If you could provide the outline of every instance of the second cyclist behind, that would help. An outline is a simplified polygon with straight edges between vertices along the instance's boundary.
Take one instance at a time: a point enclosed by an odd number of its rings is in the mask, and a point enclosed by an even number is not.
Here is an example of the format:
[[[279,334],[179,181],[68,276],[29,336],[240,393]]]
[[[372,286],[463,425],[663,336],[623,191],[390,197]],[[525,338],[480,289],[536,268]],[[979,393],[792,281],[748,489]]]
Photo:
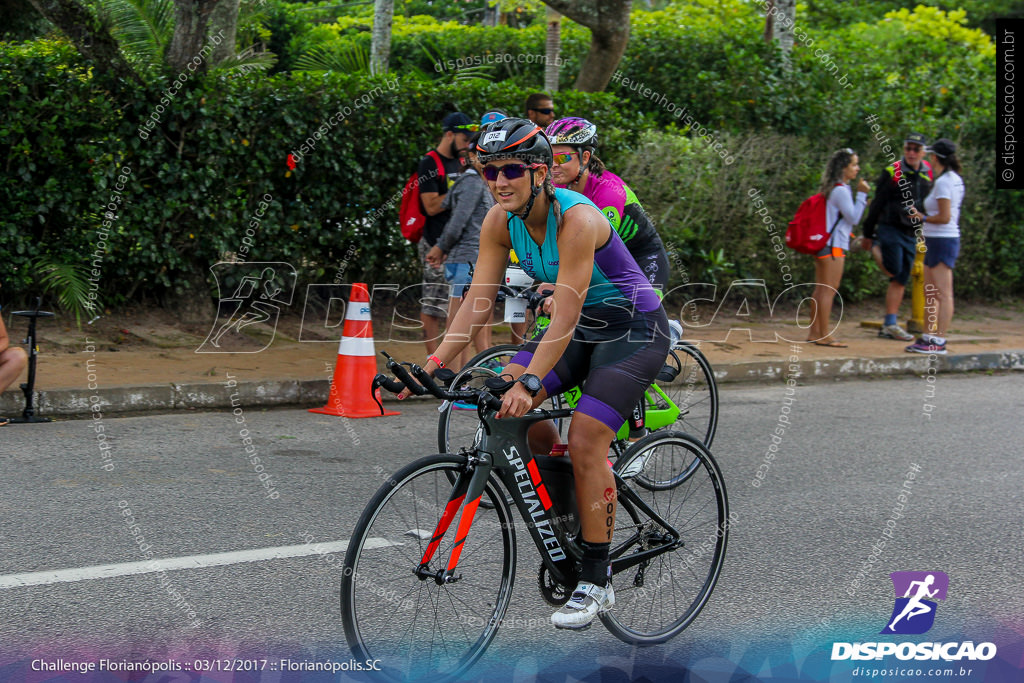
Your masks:
[[[604,164],[595,154],[598,141],[597,126],[583,118],[571,117],[557,120],[546,127],[545,132],[552,145],[554,163],[551,174],[553,184],[581,193],[589,199],[604,213],[631,253],[649,282],[664,292],[668,291],[669,271],[669,260],[663,243],[654,225],[631,189],[621,178],[605,168]]]

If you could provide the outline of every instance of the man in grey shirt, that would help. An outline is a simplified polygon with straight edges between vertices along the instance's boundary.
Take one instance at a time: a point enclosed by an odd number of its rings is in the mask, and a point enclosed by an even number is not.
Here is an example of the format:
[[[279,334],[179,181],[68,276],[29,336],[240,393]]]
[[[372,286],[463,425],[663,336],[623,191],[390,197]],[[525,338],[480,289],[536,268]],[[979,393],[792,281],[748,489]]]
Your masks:
[[[435,244],[426,255],[427,262],[433,264],[444,264],[446,280],[451,286],[447,322],[449,327],[462,302],[463,289],[471,282],[470,266],[476,261],[479,248],[479,236],[482,223],[488,211],[496,203],[478,171],[475,155],[472,151],[475,144],[475,136],[468,146],[470,150],[465,168],[454,180],[454,184],[444,197],[442,209],[451,211],[447,224]],[[490,326],[481,327],[474,335],[473,342],[477,351],[483,351],[491,346]],[[471,358],[468,348],[450,364],[456,369],[460,369]]]

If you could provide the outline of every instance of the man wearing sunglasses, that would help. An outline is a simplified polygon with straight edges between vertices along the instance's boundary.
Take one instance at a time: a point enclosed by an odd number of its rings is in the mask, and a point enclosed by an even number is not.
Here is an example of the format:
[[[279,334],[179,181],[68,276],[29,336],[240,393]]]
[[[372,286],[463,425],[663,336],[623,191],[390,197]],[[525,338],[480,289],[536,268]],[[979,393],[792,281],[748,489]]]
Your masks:
[[[553,102],[550,96],[544,93],[534,93],[528,96],[525,105],[526,113],[528,119],[543,129],[547,126],[555,119],[555,112]]]
[[[423,288],[420,318],[423,325],[425,344],[429,354],[437,348],[442,321],[447,317],[450,288],[445,277],[442,253],[436,245],[452,213],[442,205],[444,198],[462,166],[462,160],[468,147],[469,138],[477,127],[466,113],[454,112],[445,116],[442,122],[443,134],[435,148],[420,160],[417,171],[420,182],[420,199],[426,219],[422,237],[417,246],[423,269]],[[434,155],[440,158],[444,174],[439,175]]]
[[[864,249],[872,252],[881,269],[889,277],[885,316],[879,337],[910,342],[915,338],[898,324],[897,318],[916,253],[917,232],[920,227],[920,220],[914,218],[915,213],[923,213],[923,203],[932,185],[932,168],[923,160],[926,137],[919,133],[910,133],[904,141],[903,158],[887,167],[880,175],[876,185],[876,194],[870,205],[863,226],[864,236],[861,243]],[[873,250],[873,240],[878,244]]]

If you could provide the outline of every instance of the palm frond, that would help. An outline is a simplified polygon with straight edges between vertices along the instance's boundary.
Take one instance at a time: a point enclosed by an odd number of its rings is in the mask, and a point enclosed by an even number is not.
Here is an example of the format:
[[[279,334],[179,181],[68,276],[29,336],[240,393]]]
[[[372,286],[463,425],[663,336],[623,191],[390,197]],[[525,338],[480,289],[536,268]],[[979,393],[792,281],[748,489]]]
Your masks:
[[[175,9],[173,0],[99,0],[99,11],[104,21],[110,26],[112,35],[116,38],[126,58],[135,66],[147,71],[162,65],[164,52],[173,35]]]
[[[465,82],[475,80],[494,81],[494,65],[486,64],[460,67],[450,70],[443,68],[439,70],[436,66],[433,72],[418,71],[426,77],[445,82]],[[431,37],[422,39],[418,41],[419,48],[433,64],[445,66],[456,62],[455,57],[445,53],[445,48],[436,40]]]
[[[33,265],[35,272],[39,274],[39,281],[44,292],[50,292],[55,296],[60,307],[66,311],[74,313],[76,326],[80,327],[82,316],[99,310],[97,303],[89,298],[88,269],[80,264],[68,264],[57,260],[51,256],[41,256],[34,260]]]
[[[354,43],[352,44],[328,48],[323,46],[317,46],[307,51],[296,60],[295,70],[303,72],[321,72],[330,71],[346,73],[357,73],[364,72],[369,73],[370,68],[368,51],[362,45]]]
[[[219,62],[216,68],[222,70],[238,71],[244,74],[254,70],[266,71],[272,68],[277,61],[277,57],[269,51],[257,51],[254,45]]]

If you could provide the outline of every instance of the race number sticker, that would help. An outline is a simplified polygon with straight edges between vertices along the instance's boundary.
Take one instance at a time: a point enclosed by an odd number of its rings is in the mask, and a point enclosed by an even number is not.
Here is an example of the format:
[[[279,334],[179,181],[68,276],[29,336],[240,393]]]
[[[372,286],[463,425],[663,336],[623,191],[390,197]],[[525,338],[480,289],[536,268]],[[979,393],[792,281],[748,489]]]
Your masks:
[[[496,131],[488,132],[484,137],[480,144],[482,146],[494,141],[501,142],[505,141],[507,136],[507,131],[503,130],[498,130]]]

